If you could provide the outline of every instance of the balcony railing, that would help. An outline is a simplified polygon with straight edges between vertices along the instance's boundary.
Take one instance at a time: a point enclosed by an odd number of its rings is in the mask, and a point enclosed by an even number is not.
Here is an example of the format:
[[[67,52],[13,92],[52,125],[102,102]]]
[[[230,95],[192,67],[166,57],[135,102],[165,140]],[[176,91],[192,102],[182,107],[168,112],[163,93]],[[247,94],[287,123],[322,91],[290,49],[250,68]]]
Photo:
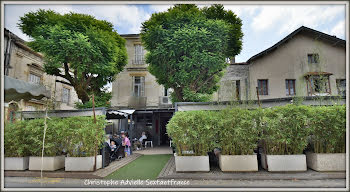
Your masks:
[[[132,64],[135,65],[145,65],[146,64],[145,60],[132,60]]]
[[[147,97],[142,96],[140,97],[134,96],[130,96],[128,102],[128,106],[134,108],[141,108],[146,107],[146,105]]]

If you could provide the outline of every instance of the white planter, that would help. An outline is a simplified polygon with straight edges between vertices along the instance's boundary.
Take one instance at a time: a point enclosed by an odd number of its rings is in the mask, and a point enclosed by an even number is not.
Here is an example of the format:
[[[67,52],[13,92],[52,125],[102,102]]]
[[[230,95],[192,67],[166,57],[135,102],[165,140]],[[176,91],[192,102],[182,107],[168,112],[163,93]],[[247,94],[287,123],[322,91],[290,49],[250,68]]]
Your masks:
[[[209,156],[177,156],[175,152],[174,157],[175,155],[175,161],[176,171],[179,172],[208,172],[210,171],[209,160]]]
[[[94,165],[95,157],[93,156],[89,157],[66,157],[65,160],[65,171],[94,171]],[[96,159],[97,163],[96,165],[96,169],[98,169],[102,168],[102,155],[97,155]]]
[[[307,152],[306,154],[307,166],[312,169],[318,171],[345,171],[346,169],[346,154],[344,153],[317,153]]]
[[[306,162],[306,158],[305,154],[291,155],[265,155],[263,152],[261,155],[261,164],[263,168],[271,172],[275,172],[294,171],[306,171],[307,169]]]
[[[52,157],[43,157],[43,168],[44,171],[52,171],[64,168],[65,156],[54,156]],[[32,156],[30,156],[29,159],[29,170],[41,170],[42,158],[42,157]]]
[[[29,165],[29,157],[5,157],[4,160],[4,169],[7,170],[24,170],[28,169]]]
[[[220,155],[219,158],[219,165],[221,170],[225,172],[247,172],[258,171],[258,165],[257,156],[256,154],[254,155]]]

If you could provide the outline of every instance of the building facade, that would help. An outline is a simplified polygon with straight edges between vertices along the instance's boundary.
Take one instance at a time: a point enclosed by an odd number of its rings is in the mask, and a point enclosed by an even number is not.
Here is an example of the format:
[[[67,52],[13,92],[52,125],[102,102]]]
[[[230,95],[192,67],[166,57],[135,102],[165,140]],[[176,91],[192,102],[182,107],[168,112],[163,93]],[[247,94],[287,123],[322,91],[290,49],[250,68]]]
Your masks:
[[[54,98],[55,108],[57,110],[63,110],[74,109],[74,104],[79,100],[75,91],[73,87],[62,83],[56,82],[56,80],[61,81],[67,81],[62,78],[46,74],[43,67],[44,61],[43,55],[33,50],[27,46],[25,41],[9,31],[10,30],[5,29],[4,45],[5,61],[5,69],[4,71],[5,75],[22,81],[34,84],[40,85],[44,87],[51,92],[51,98]],[[16,103],[18,106],[18,110],[23,111],[29,111],[44,110],[46,106],[46,102],[43,99],[39,100],[34,99],[26,100],[22,100],[14,102],[10,101],[5,103],[5,107],[8,107],[9,103]]]
[[[225,71],[225,73],[219,83],[220,87],[218,91],[213,94],[212,101],[221,102],[244,100],[268,100],[281,99],[285,102],[289,102],[288,98],[292,98],[296,96],[345,96],[346,84],[346,61],[345,40],[302,26],[271,47],[252,57],[246,62],[240,63],[231,62]],[[130,131],[132,134],[132,138],[141,136],[141,131],[149,131],[154,137],[153,141],[157,145],[166,143],[166,124],[174,112],[174,108],[171,104],[168,91],[162,86],[157,83],[155,77],[148,72],[144,57],[146,53],[142,46],[139,34],[132,35],[122,35],[126,40],[126,45],[128,56],[128,63],[124,70],[118,74],[116,79],[113,83],[112,90],[112,108],[117,110],[130,109],[136,110],[127,118],[117,120],[116,124],[119,129]]]
[[[345,40],[302,26],[271,47],[253,56],[245,63],[234,63],[229,66],[227,72],[221,80],[221,86],[216,98],[213,99],[216,101],[229,101],[231,98],[245,100],[269,99],[284,98],[298,96],[345,96],[346,84],[346,49]],[[231,89],[241,94],[241,97],[232,97]],[[222,90],[231,90],[226,92],[219,92]],[[242,64],[242,67],[237,67]],[[231,81],[229,84],[227,80]]]
[[[122,71],[116,76],[116,80],[112,84],[112,97],[111,102],[112,110],[135,110],[126,118],[111,120],[114,122],[115,132],[123,130],[128,131],[130,138],[139,138],[142,132],[144,131],[148,133],[155,145],[168,144],[168,140],[166,132],[166,124],[173,114],[174,109],[169,96],[169,90],[165,90],[163,86],[158,84],[154,76],[147,69],[148,65],[145,61],[146,50],[142,47],[140,36],[137,34],[130,34],[121,36],[126,39],[126,46],[128,57],[128,62],[123,71]]]

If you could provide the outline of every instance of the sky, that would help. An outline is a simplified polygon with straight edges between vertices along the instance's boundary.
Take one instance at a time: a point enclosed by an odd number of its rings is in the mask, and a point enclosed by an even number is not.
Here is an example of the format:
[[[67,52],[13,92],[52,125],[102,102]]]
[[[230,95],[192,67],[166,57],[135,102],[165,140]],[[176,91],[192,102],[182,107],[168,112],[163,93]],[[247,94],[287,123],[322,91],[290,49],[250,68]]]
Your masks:
[[[305,26],[337,37],[346,40],[345,29],[345,5],[251,5],[224,5],[226,10],[232,10],[243,22],[242,30],[244,34],[243,41],[243,47],[241,53],[236,56],[236,62],[244,62],[254,55],[270,47],[301,26]],[[110,21],[119,34],[135,34],[140,32],[141,23],[147,20],[151,17],[152,13],[166,11],[172,4],[153,5],[145,4],[121,4],[95,5],[91,4],[85,5],[70,5],[66,4],[56,5],[52,4],[48,5],[37,5],[6,4],[4,12],[5,27],[18,36],[28,41],[30,38],[21,32],[17,25],[19,18],[26,13],[40,9],[50,9],[62,14],[73,12],[93,15],[98,19]],[[211,5],[198,5],[200,7]]]

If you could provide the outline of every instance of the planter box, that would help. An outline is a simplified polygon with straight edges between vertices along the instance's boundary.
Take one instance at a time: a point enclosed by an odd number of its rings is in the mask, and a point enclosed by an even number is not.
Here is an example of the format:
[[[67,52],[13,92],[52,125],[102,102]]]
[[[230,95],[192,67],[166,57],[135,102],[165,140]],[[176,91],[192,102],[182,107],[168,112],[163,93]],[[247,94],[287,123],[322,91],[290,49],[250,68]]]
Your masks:
[[[28,169],[29,165],[29,157],[5,157],[4,160],[4,170],[24,170]]]
[[[177,156],[175,152],[174,157],[175,155],[175,161],[176,171],[179,172],[208,172],[210,171],[209,160],[209,156]]]
[[[46,171],[53,171],[59,169],[64,168],[64,166],[65,156],[56,156],[52,157],[44,157],[43,166],[43,170]],[[29,170],[41,170],[42,157],[32,156],[30,157],[29,158]]]
[[[294,171],[305,171],[307,170],[306,161],[306,157],[304,154],[292,155],[267,155],[263,153],[261,155],[261,164],[263,168],[271,172],[275,172]]]
[[[219,165],[221,170],[225,172],[247,172],[258,171],[258,165],[257,156],[256,154],[254,155],[220,155],[219,158]]]
[[[91,157],[66,157],[65,160],[65,171],[94,171],[94,165],[95,157],[93,156]],[[98,169],[102,168],[102,155],[97,155],[96,160],[97,160],[96,169]]]
[[[319,153],[307,152],[306,154],[307,166],[312,169],[318,171],[345,171],[346,169],[346,157],[345,153]]]

